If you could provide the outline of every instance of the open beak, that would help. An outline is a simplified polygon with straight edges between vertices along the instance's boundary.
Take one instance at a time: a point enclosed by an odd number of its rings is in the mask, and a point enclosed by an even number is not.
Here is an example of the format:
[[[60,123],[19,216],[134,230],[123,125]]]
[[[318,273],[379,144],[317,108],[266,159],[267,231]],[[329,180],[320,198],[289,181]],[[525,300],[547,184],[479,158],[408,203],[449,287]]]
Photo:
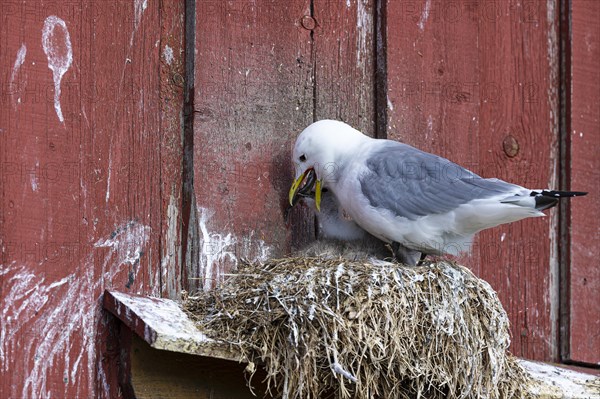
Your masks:
[[[316,207],[320,212],[321,192],[321,181],[316,178],[316,174],[313,168],[308,169],[292,183],[289,193],[289,201],[291,206],[294,206],[298,201],[300,197],[307,197],[311,196],[313,185],[315,188],[315,203]]]

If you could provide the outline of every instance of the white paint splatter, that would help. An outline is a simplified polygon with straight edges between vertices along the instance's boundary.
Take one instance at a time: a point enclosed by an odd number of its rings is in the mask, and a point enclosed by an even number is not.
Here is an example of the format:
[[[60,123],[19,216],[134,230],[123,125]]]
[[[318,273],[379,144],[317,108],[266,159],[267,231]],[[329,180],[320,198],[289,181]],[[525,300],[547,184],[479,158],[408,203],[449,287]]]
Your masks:
[[[134,5],[134,31],[138,31],[137,30],[141,21],[141,18],[148,5],[147,0],[135,0]]]
[[[13,100],[13,105],[16,110],[17,104],[21,103],[20,93],[22,88],[20,87],[16,91],[15,84],[15,80],[21,67],[23,64],[27,53],[27,49],[24,43],[23,43],[18,51],[13,67],[11,74],[10,81],[10,86],[11,96]],[[15,92],[19,92],[19,97],[15,102],[14,96]]]
[[[368,35],[372,35],[372,15],[369,11],[366,5],[366,0],[357,0],[357,65],[362,66],[363,68],[363,73],[366,73],[368,68],[364,64],[363,60],[369,60],[369,56],[371,49],[367,42]]]
[[[181,243],[179,235],[179,208],[177,202],[176,196],[171,194],[169,204],[167,210],[167,228],[165,242],[163,249],[161,265],[163,279],[162,280],[166,285],[164,288],[170,298],[175,299],[181,290],[181,281],[176,279],[178,266],[181,264]],[[158,295],[163,287],[160,287],[159,280],[157,275],[154,286],[159,290],[157,293]]]
[[[394,109],[393,104],[389,98],[388,96],[387,98],[387,106],[389,110],[393,111]]]
[[[82,329],[86,332],[92,332],[94,327],[85,310],[86,306],[78,306],[78,295],[84,294],[87,279],[84,274],[79,282],[73,273],[58,281],[48,285],[39,273],[34,273],[24,266],[17,268],[11,268],[12,275],[9,279],[9,290],[5,298],[5,306],[3,310],[3,322],[0,328],[0,343],[4,353],[13,354],[18,353],[28,359],[34,359],[32,368],[27,372],[23,387],[13,387],[12,397],[39,397],[50,396],[46,382],[48,371],[52,369],[56,358],[62,357],[66,368],[69,368],[70,357],[69,352],[77,349],[70,348],[71,330]],[[88,347],[93,351],[94,344],[89,345],[87,334],[81,334],[83,342],[78,357],[82,356]],[[27,324],[30,331],[44,332],[40,335],[27,336],[24,340],[19,336],[27,334],[20,329]],[[9,367],[9,361],[2,361],[5,368]],[[18,388],[22,388],[22,393],[16,394]],[[90,360],[92,355],[91,351],[87,353]],[[71,384],[80,382],[73,379]],[[68,283],[66,290],[62,287]],[[85,303],[91,302],[87,297]],[[69,385],[65,384],[65,392]]]
[[[251,231],[247,236],[242,238],[241,240],[231,233],[223,233],[209,232],[208,223],[214,214],[212,210],[198,206],[198,223],[201,234],[200,243],[201,252],[200,255],[200,275],[204,277],[203,286],[203,290],[208,290],[213,287],[218,278],[224,264],[230,264],[235,268],[238,263],[238,256],[236,246],[240,246],[241,256],[251,261],[265,261],[270,257],[271,250],[267,244],[262,240],[254,238],[255,231]]]
[[[173,49],[170,46],[166,45],[163,51],[163,56],[165,60],[165,62],[169,65],[171,65],[174,59]]]
[[[149,239],[150,227],[132,221],[118,228],[111,238],[98,240],[93,246],[97,248],[111,248],[118,256],[114,262],[118,265],[122,265],[127,263],[133,266],[137,265],[143,253],[143,249],[146,243]]]
[[[30,178],[31,187],[33,192],[37,192],[38,190],[38,181],[36,176],[35,175],[31,175]]]
[[[426,0],[426,2],[420,19],[418,23],[419,29],[424,32],[425,25],[429,16],[431,4],[431,0]]]
[[[42,45],[48,60],[48,68],[52,70],[54,83],[54,107],[60,122],[64,124],[64,118],[62,112],[60,101],[61,87],[61,81],[63,76],[72,64],[73,57],[70,36],[65,21],[56,16],[50,16],[46,18],[42,32]],[[64,37],[61,39],[57,32],[57,27],[63,31]]]
[[[500,239],[502,243],[504,241],[506,237],[506,233],[502,233],[501,237]]]
[[[258,254],[255,260],[257,260],[263,262],[267,261],[269,259],[271,252],[271,248],[268,246],[266,244],[263,240],[257,240],[256,242],[258,246]]]
[[[111,144],[111,149],[109,152],[109,160],[107,170],[107,175],[108,173],[107,180],[107,188],[105,198],[105,202],[108,203],[110,196],[111,177],[112,163],[112,146]],[[112,145],[112,141],[111,139],[111,143]]]
[[[351,1],[349,0],[347,0],[346,3],[347,8],[350,8],[351,6]]]
[[[92,397],[96,391],[96,370],[102,369],[102,360],[97,357],[97,322],[100,316],[99,296],[103,290],[105,282],[111,282],[121,271],[120,265],[131,261],[143,251],[149,240],[150,228],[134,221],[121,227],[110,237],[96,242],[96,247],[105,247],[110,249],[104,257],[102,265],[104,273],[94,276],[94,254],[87,255],[81,265],[85,272],[78,271],[51,282],[46,281],[47,276],[29,266],[12,264],[7,267],[0,268],[0,273],[8,288],[1,299],[0,314],[0,367],[7,373],[14,361],[10,357],[17,354],[27,360],[23,384],[14,384],[7,395],[11,397],[66,397],[70,387],[83,390]],[[48,379],[55,375],[57,363],[61,358],[65,368],[63,393],[57,392],[57,386],[48,384]],[[99,370],[100,381],[105,390],[105,397],[109,396],[104,373]],[[81,340],[81,345],[74,345],[74,338]]]
[[[433,133],[433,119],[432,115],[430,115],[427,117],[427,121],[426,138],[430,137],[428,136]]]
[[[226,234],[214,233],[208,231],[207,223],[215,213],[205,208],[198,207],[199,219],[199,226],[202,236],[200,242],[201,253],[200,256],[200,273],[204,278],[203,287],[206,291],[214,285],[213,269],[221,263],[227,260],[237,267],[238,261],[236,256],[234,247],[236,240],[231,233]]]
[[[258,261],[263,262],[269,259],[270,254],[271,250],[266,244],[263,240],[253,238],[256,233],[253,229],[247,236],[241,239],[242,245],[242,255],[246,258],[252,257],[254,261]],[[236,240],[236,242],[241,240]]]

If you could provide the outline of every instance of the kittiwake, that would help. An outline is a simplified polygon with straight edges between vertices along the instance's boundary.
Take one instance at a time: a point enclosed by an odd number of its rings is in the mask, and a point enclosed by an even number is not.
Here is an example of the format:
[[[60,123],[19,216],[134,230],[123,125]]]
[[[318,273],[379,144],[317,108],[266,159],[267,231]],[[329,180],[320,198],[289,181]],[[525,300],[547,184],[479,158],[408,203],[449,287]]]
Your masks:
[[[320,209],[323,188],[330,190],[339,205],[357,225],[384,242],[429,254],[440,255],[448,254],[457,255],[469,250],[475,234],[484,229],[530,217],[545,216],[541,211],[556,205],[559,198],[585,195],[585,192],[557,191],[542,189],[532,190],[494,178],[484,178],[444,158],[392,140],[371,138],[343,122],[331,120],[323,120],[311,124],[299,134],[293,150],[293,161],[296,166],[295,179],[289,192],[290,204],[296,203],[299,191],[307,192],[314,185],[316,209]]]
[[[297,194],[296,199],[302,198],[309,208],[313,210],[317,216],[318,240],[301,251],[307,256],[337,256],[357,260],[366,258],[380,260],[391,259],[393,254],[397,261],[409,265],[416,265],[421,256],[421,252],[410,250],[399,245],[393,248],[369,233],[354,222],[339,205],[336,198],[327,188],[323,188],[321,194],[320,208],[317,212],[315,197],[315,192],[311,190],[313,182],[307,181]],[[314,178],[314,174],[309,179]]]

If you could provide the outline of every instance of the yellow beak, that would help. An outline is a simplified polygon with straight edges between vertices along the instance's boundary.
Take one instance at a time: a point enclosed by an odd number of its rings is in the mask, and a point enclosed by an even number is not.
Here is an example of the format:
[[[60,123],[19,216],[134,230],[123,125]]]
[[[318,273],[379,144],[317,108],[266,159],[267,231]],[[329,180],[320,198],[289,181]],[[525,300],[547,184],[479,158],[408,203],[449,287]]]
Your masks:
[[[304,179],[305,175],[306,174],[303,174],[296,179],[295,179],[290,189],[289,194],[289,202],[292,207],[294,204],[294,199],[300,186]]]
[[[307,171],[296,179],[294,181],[289,191],[289,202],[292,207],[294,204],[294,200],[302,183],[304,180],[307,173]],[[320,211],[321,193],[322,189],[321,185],[321,181],[317,179],[315,186],[315,202],[317,210]]]
[[[320,211],[321,193],[321,181],[319,180],[317,180],[315,186],[315,204],[318,211]]]

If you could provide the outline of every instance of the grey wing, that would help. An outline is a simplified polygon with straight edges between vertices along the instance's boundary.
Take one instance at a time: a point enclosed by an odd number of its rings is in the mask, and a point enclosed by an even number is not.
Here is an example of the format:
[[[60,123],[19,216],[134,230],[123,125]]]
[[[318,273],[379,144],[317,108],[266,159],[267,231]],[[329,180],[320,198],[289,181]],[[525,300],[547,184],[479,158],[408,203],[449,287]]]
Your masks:
[[[485,179],[466,169],[444,158],[425,152],[404,144],[386,140],[381,147],[370,153],[366,161],[366,170],[359,178],[362,192],[373,207],[388,209],[398,216],[414,220],[425,215],[445,213],[473,200],[487,198],[502,194],[513,195],[523,188],[497,179]]]

